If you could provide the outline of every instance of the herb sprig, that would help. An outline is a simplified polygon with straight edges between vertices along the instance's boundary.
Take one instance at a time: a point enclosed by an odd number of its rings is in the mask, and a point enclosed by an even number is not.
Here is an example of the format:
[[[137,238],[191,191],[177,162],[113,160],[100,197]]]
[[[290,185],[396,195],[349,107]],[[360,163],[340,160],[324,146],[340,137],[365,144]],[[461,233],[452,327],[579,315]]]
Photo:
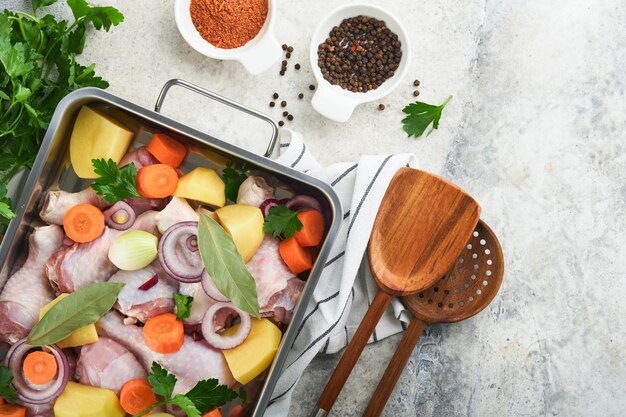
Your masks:
[[[144,415],[152,409],[170,404],[178,406],[185,412],[188,417],[199,417],[204,413],[214,408],[222,406],[237,397],[237,393],[224,385],[220,385],[218,379],[212,379],[199,381],[188,393],[173,395],[173,391],[177,380],[176,376],[170,373],[162,367],[157,362],[153,362],[148,380],[155,394],[164,398],[164,400],[155,404],[133,416],[134,417],[139,417]]]
[[[432,122],[432,127],[426,134],[426,136],[430,135],[435,129],[438,129],[442,111],[452,98],[450,95],[441,105],[437,106],[417,101],[408,105],[402,110],[407,116],[402,120],[403,128],[408,135],[409,136],[420,137]]]
[[[283,237],[287,239],[293,236],[298,231],[302,229],[303,225],[297,216],[298,212],[290,210],[289,208],[283,205],[279,205],[270,209],[268,215],[265,220],[263,228],[265,233],[271,234],[275,237]]]
[[[238,192],[241,185],[249,176],[250,167],[244,163],[234,163],[230,160],[227,164],[226,168],[223,169],[222,174],[225,184],[225,195],[229,201],[236,202],[238,196]]]
[[[93,159],[92,164],[94,168],[94,172],[100,177],[95,179],[92,187],[96,193],[102,197],[108,203],[113,203],[131,197],[141,197],[136,188],[136,178],[137,172],[134,163],[127,164],[119,169],[116,163],[111,159],[106,160],[102,159]]]
[[[78,63],[76,57],[82,53],[87,39],[87,28],[90,24],[97,29],[107,30],[123,21],[123,15],[114,7],[90,7],[85,0],[66,0],[74,16],[74,21],[58,20],[50,14],[43,17],[37,16],[38,8],[54,4],[58,0],[31,0],[33,13],[3,11],[0,15],[0,188],[5,189],[12,178],[24,168],[31,168],[57,105],[64,96],[76,89],[89,86],[103,88],[108,87],[108,83],[95,74],[94,65],[84,66]],[[0,226],[5,225],[14,215],[6,195],[0,198]]]

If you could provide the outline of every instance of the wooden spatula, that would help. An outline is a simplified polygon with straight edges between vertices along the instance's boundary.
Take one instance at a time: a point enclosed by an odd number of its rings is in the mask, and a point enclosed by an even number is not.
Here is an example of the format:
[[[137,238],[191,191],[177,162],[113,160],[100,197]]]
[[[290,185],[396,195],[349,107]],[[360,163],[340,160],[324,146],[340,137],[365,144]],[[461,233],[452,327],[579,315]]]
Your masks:
[[[429,287],[451,267],[473,232],[480,215],[480,208],[476,201],[457,186],[439,177],[420,170],[402,168],[396,174],[388,187],[375,221],[368,248],[369,263],[374,277],[380,290],[375,297],[318,401],[318,409],[312,415],[317,417],[326,416],[332,407],[373,331],[388,305],[392,295],[403,296],[414,294]]]

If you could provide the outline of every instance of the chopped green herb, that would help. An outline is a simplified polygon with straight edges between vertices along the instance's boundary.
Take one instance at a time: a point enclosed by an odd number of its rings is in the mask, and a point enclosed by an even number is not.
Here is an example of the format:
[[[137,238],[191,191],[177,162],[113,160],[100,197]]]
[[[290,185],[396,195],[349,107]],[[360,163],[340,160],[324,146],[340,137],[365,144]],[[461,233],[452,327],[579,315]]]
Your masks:
[[[249,172],[248,164],[236,163],[229,161],[226,168],[223,169],[222,174],[225,184],[225,195],[229,201],[236,202],[238,194],[239,188],[244,181],[248,178]]]
[[[184,295],[177,293],[174,294],[174,299],[176,306],[177,316],[177,320],[181,321],[186,319],[190,317],[193,300],[193,296]]]
[[[17,393],[15,389],[11,385],[13,380],[13,376],[12,372],[10,368],[6,366],[0,366],[0,397],[10,403],[14,403],[17,399]]]

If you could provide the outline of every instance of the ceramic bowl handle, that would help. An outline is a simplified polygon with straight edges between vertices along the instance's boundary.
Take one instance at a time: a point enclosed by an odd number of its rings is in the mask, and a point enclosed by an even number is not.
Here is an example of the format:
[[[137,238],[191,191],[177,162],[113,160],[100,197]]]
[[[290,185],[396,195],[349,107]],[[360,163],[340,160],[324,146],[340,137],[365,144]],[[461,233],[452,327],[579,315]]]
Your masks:
[[[242,53],[242,54],[238,59],[250,74],[256,75],[266,70],[279,60],[282,54],[282,48],[272,32],[264,34],[253,47]]]
[[[312,105],[315,110],[322,115],[332,120],[339,122],[347,122],[358,104],[354,99],[344,96],[328,85],[320,83],[312,99]]]

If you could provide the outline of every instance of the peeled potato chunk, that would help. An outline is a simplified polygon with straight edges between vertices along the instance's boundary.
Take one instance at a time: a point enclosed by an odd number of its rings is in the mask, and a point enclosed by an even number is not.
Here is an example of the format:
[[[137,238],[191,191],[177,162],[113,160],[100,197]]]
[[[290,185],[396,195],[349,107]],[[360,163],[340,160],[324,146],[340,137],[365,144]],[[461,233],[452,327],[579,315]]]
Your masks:
[[[120,405],[119,400],[115,393],[111,390],[79,384],[70,381],[62,393],[57,399],[54,405],[54,417],[123,417],[127,415]]]
[[[264,236],[263,226],[264,222],[263,214],[259,208],[252,206],[239,204],[230,205],[217,209],[215,213],[220,223],[233,239],[237,248],[242,257],[244,262],[248,262],[253,256],[262,243]]]
[[[82,106],[74,125],[70,142],[70,160],[77,177],[90,179],[99,178],[93,169],[92,159],[112,159],[117,165],[125,154],[133,138],[133,132],[114,119],[88,106]]]
[[[215,171],[216,170],[202,167],[198,167],[179,178],[178,185],[174,195],[181,198],[194,200],[218,207],[224,206],[226,202],[225,191],[225,184]]]
[[[234,349],[224,350],[222,352],[235,379],[242,384],[246,384],[255,378],[271,365],[279,347],[281,339],[281,330],[269,320],[264,318],[260,319],[252,318],[252,326],[250,334],[242,344]],[[235,333],[239,325],[236,325],[231,328],[226,330],[222,335],[230,335]]]

